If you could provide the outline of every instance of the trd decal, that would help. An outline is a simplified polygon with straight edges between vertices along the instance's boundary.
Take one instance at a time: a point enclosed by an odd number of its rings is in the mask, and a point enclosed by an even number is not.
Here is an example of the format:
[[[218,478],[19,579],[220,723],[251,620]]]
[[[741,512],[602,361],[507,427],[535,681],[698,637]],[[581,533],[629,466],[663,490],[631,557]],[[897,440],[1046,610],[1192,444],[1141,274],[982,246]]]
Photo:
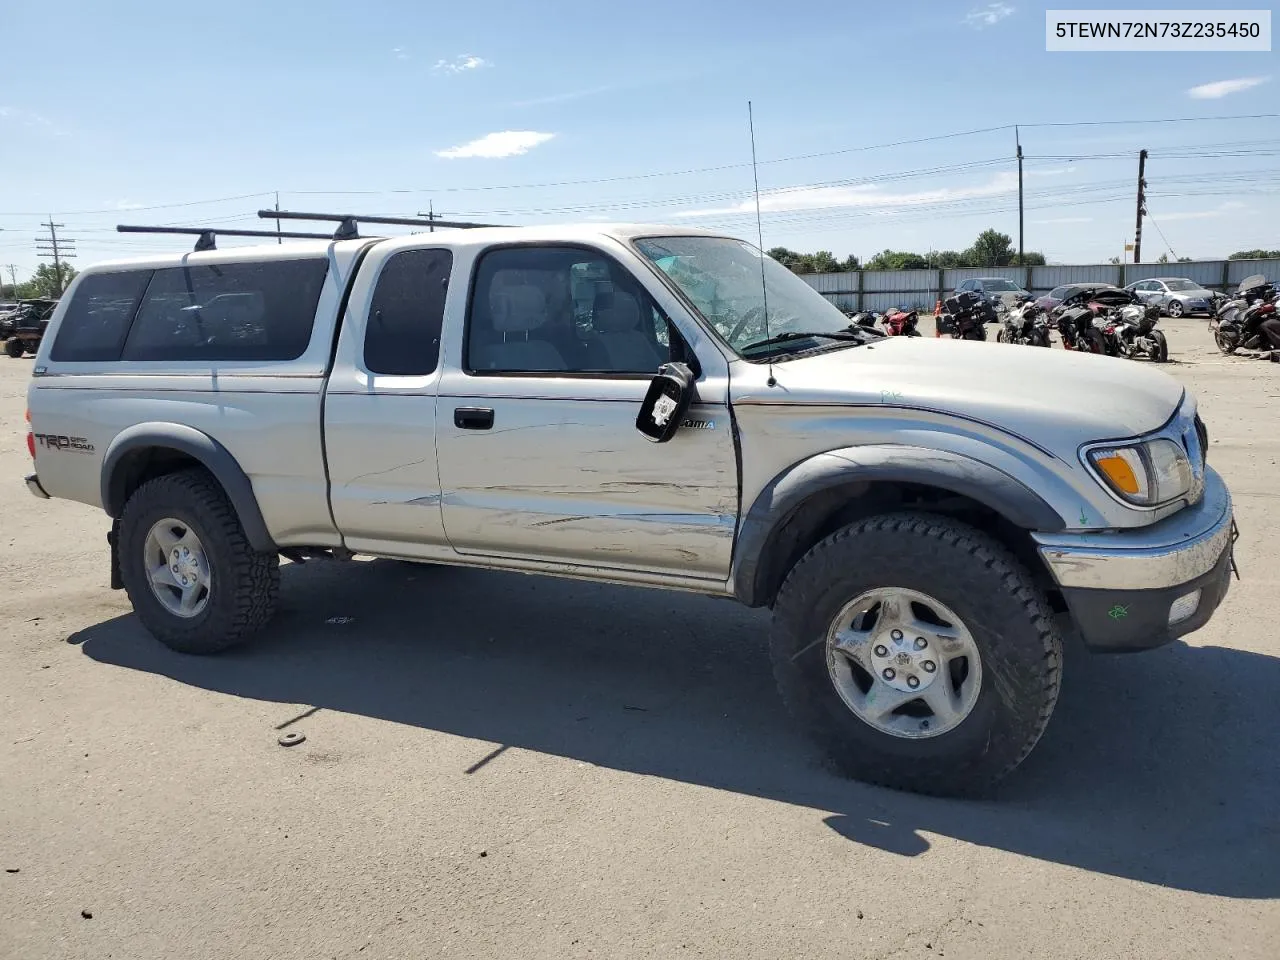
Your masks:
[[[95,449],[94,445],[86,438],[80,437],[71,437],[63,435],[50,435],[35,433],[34,437],[41,447],[51,450],[68,451],[87,453],[92,453]]]

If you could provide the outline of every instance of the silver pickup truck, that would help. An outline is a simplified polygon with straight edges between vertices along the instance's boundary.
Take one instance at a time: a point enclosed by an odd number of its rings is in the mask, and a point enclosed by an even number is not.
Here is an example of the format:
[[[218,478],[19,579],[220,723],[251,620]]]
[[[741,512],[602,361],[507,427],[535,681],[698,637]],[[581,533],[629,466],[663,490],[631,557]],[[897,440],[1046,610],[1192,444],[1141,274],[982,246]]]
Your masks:
[[[271,620],[280,586],[279,558],[376,556],[546,574],[727,596],[774,612],[770,644],[777,681],[790,711],[850,776],[941,795],[982,792],[1024,760],[1045,729],[1060,688],[1063,631],[1073,628],[1094,651],[1155,648],[1206,623],[1227,591],[1235,532],[1230,493],[1205,460],[1207,437],[1193,398],[1163,372],[1104,357],[937,339],[885,338],[859,328],[804,283],[748,243],[696,230],[597,226],[442,231],[397,238],[305,242],[103,264],[84,271],[62,299],[36,360],[29,395],[33,493],[98,506],[110,517],[111,586],[126,589],[142,625],[181,653],[211,653],[245,639]]]

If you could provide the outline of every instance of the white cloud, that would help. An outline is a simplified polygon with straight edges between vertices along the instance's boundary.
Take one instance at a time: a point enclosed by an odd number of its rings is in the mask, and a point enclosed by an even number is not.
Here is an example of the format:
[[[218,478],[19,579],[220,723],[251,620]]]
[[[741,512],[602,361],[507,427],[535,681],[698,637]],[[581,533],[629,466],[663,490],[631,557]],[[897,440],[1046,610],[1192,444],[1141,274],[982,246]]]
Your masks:
[[[556,134],[536,131],[502,131],[488,134],[475,140],[448,149],[437,151],[435,155],[447,159],[472,158],[501,158],[525,154],[531,149],[552,139]]]
[[[15,121],[26,127],[39,129],[55,136],[68,136],[69,132],[61,128],[52,120],[34,111],[6,106],[0,106],[0,118]]]
[[[480,57],[463,53],[451,60],[443,59],[438,60],[432,68],[434,72],[456,74],[489,66],[489,62]]]
[[[1164,222],[1184,220],[1211,219],[1238,213],[1247,207],[1245,203],[1238,201],[1226,201],[1214,209],[1195,211],[1182,211],[1161,214],[1159,221]]]
[[[1187,91],[1189,96],[1194,99],[1217,99],[1254,88],[1268,81],[1270,76],[1245,77],[1208,83],[1192,87]]]
[[[410,55],[401,47],[392,48],[392,53],[397,60],[405,61],[410,59]]]
[[[616,88],[612,86],[601,86],[592,88],[556,94],[514,102],[512,105],[518,107],[525,107],[566,102],[610,92]]]
[[[788,188],[760,193],[760,208],[762,212],[778,213],[839,207],[866,208],[883,211],[994,196],[1015,192],[1017,188],[1017,173],[1006,171],[997,174],[985,183],[961,187],[943,187],[906,193],[891,193],[878,186],[870,184],[846,186]],[[755,200],[751,199],[729,207],[685,211],[674,215],[684,218],[691,218],[755,212]],[[1049,176],[1070,173],[1070,168],[1051,168],[1026,172],[1027,177]]]
[[[1015,13],[1015,8],[1005,3],[996,2],[973,10],[966,15],[963,22],[976,29],[980,29],[994,25]]]

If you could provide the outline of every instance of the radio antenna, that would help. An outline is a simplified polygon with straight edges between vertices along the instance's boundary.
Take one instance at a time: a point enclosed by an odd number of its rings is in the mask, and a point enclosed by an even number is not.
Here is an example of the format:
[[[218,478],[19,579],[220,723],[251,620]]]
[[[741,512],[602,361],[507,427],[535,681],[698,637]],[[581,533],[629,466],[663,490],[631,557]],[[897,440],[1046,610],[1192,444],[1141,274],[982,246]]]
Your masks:
[[[757,223],[758,249],[760,260],[763,317],[765,337],[769,337],[769,319],[767,299],[767,288],[765,264],[766,253],[763,247],[762,222],[754,130],[752,101],[748,100],[749,130],[750,134],[754,193]],[[776,385],[776,380],[773,374],[773,365],[770,359],[769,366],[768,386],[772,387]]]

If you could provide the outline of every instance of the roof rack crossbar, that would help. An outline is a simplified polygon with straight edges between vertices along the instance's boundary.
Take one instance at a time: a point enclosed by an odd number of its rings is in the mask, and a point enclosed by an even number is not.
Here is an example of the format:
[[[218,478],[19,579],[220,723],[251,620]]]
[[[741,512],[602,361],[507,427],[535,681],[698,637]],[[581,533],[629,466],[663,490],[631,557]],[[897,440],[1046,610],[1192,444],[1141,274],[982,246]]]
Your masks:
[[[118,224],[116,230],[121,233],[170,234],[197,236],[194,252],[202,252],[216,249],[216,236],[221,236],[330,240],[330,235],[322,233],[259,230],[227,229],[212,227],[145,226]]]
[[[263,209],[258,211],[258,216],[263,219],[282,219],[312,221],[335,222],[340,224],[334,234],[334,239],[352,239],[358,236],[357,229],[360,222],[371,224],[417,226],[431,228],[471,229],[504,226],[497,224],[445,220],[433,217],[394,217],[371,215],[315,213],[309,212],[283,211]]]

